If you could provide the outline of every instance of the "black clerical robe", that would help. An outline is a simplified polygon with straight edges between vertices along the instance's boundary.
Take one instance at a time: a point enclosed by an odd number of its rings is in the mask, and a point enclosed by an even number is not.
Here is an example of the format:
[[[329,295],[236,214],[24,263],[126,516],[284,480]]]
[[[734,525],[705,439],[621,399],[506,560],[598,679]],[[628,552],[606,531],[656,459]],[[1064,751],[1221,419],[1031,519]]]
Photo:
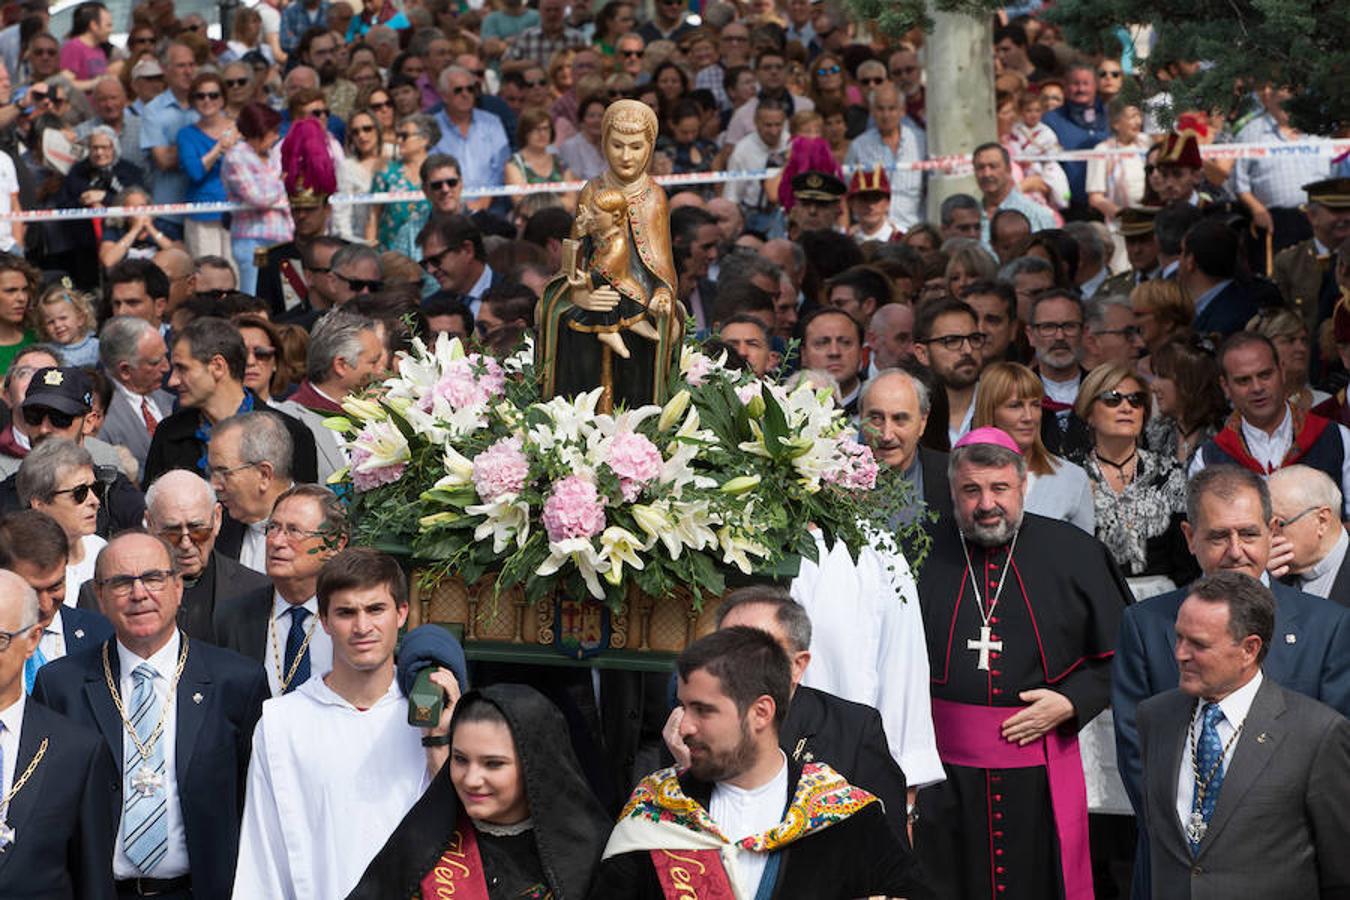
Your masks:
[[[1001,594],[998,588],[1010,547],[985,548],[969,543],[974,584],[954,521],[939,529],[918,583],[930,662],[935,730],[948,781],[920,793],[920,818],[915,830],[915,849],[943,898],[1012,900],[1091,896],[1084,799],[1080,811],[1066,816],[1065,798],[1084,791],[1075,733],[1109,704],[1110,661],[1129,588],[1102,543],[1073,526],[1027,513],[1018,533]],[[1027,705],[1019,693],[1046,687],[1069,698],[1076,716],[1022,752],[1001,738],[999,724]],[[981,648],[983,623],[975,590],[987,609],[992,598],[999,597],[989,618],[988,669],[980,667]],[[1085,871],[1087,895],[1074,890]],[[1061,837],[1069,837],[1068,852],[1061,854]],[[1004,765],[977,765],[983,758]],[[1035,753],[1043,764],[1028,764]],[[1074,843],[1081,825],[1082,845]]]

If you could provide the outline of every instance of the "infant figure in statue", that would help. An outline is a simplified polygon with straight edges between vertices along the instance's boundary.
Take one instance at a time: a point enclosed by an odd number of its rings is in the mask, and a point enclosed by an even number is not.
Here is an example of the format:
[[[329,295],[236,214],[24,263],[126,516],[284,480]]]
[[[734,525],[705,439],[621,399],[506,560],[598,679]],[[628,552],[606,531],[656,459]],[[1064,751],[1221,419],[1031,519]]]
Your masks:
[[[621,190],[607,189],[596,193],[591,204],[579,206],[575,224],[590,244],[589,263],[567,273],[570,287],[591,291],[606,284],[621,296],[617,306],[608,311],[589,311],[579,307],[572,308],[564,316],[570,329],[594,332],[598,340],[624,359],[631,357],[620,331],[627,330],[654,342],[660,340],[660,335],[648,318],[648,298],[642,285],[630,272],[629,242],[627,238],[627,200]],[[668,314],[669,308],[659,309],[649,311],[658,315]]]

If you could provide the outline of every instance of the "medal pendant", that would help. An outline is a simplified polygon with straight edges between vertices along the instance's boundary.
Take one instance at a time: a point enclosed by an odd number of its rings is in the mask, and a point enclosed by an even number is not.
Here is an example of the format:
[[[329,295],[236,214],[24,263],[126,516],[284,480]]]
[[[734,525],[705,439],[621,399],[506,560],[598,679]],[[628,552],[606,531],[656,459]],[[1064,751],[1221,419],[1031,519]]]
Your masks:
[[[142,797],[152,797],[159,792],[163,784],[163,776],[143,764],[136,772],[131,781],[131,785],[134,791]]]
[[[1204,820],[1200,812],[1196,811],[1191,813],[1186,828],[1187,837],[1193,843],[1198,844],[1203,841],[1205,835],[1207,830],[1207,824]]]
[[[6,822],[0,822],[0,854],[6,851],[15,843],[16,834],[15,829]]]

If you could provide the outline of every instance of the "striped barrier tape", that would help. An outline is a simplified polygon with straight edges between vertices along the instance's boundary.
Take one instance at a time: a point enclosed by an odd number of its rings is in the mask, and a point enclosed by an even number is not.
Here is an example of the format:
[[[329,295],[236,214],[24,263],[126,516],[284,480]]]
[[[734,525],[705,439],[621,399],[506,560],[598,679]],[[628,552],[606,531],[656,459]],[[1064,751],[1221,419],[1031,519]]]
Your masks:
[[[81,207],[0,213],[0,221],[48,222],[144,216],[179,216],[189,214],[238,212],[257,208],[246,204],[231,202],[160,204],[129,207]],[[1333,157],[1350,150],[1350,139],[1334,140],[1308,140],[1276,144],[1213,144],[1200,147],[1203,158],[1216,160],[1275,159],[1288,156],[1309,157]],[[781,168],[750,171],[716,172],[656,176],[655,180],[664,186],[714,184],[770,178],[780,173]],[[466,199],[580,191],[585,181],[570,182],[465,188],[462,195]],[[1012,159],[1020,163],[1051,162],[1081,162],[1125,156],[1139,156],[1144,152],[1131,148],[1067,151],[1041,155],[1015,154]],[[426,198],[418,190],[374,193],[335,194],[328,199],[331,205],[383,205],[392,203],[421,201]],[[961,154],[897,163],[892,172],[966,172],[972,167],[969,155]],[[858,167],[844,167],[847,175]]]

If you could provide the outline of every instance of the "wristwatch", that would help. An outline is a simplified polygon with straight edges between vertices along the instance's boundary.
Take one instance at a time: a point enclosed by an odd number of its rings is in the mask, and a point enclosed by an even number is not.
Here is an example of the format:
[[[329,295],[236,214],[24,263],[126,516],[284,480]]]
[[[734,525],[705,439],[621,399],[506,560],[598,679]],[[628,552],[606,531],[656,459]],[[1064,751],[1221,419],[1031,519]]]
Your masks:
[[[451,737],[447,734],[445,735],[424,735],[421,739],[422,746],[430,748],[437,747],[448,747],[451,742]]]

